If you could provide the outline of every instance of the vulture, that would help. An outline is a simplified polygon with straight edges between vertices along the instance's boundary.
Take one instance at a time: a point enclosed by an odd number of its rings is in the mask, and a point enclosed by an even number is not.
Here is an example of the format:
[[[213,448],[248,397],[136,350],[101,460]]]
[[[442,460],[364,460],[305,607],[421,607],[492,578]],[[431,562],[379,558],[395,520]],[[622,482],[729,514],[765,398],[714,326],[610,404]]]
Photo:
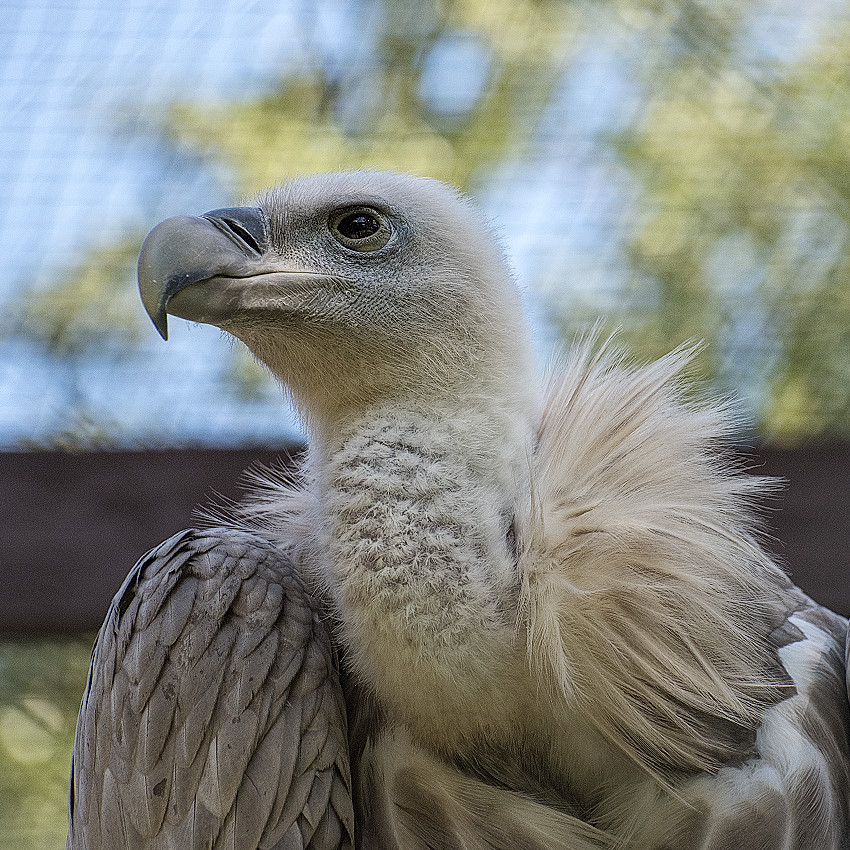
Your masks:
[[[310,447],[296,474],[263,473],[252,496],[228,515],[175,535],[138,561],[115,597],[95,645],[77,728],[71,775],[69,849],[456,850],[837,850],[850,848],[850,710],[848,706],[848,621],[808,598],[765,551],[755,507],[772,483],[743,472],[726,447],[737,425],[729,404],[699,399],[687,376],[693,345],[642,366],[597,333],[580,340],[545,382],[537,378],[517,289],[491,226],[469,201],[437,181],[389,172],[365,171],[311,175],[278,185],[244,206],[167,219],[152,230],[140,251],[139,284],[144,307],[165,339],[168,314],[217,326],[242,342],[281,382],[307,426]]]

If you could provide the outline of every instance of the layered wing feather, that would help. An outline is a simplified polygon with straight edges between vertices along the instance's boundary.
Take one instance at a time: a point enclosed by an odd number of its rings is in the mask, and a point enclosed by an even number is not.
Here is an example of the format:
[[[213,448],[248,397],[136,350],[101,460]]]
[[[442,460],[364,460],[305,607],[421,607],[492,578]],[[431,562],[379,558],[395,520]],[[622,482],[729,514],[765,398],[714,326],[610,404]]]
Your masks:
[[[673,799],[659,805],[654,811],[631,812],[637,847],[693,847],[702,850],[726,850],[735,846],[759,850],[848,850],[850,846],[850,712],[845,687],[847,621],[800,595],[800,607],[772,637],[780,659],[794,683],[795,694],[765,711],[756,735],[756,755],[740,765],[724,767],[716,773],[691,778],[680,785],[677,793],[686,804]]]
[[[258,536],[227,528],[180,532],[143,557],[132,570],[113,601],[94,648],[90,673],[80,712],[73,755],[68,847],[77,850],[229,848],[236,850],[263,848],[331,850],[352,846],[353,822],[344,706],[328,624],[288,558]]]

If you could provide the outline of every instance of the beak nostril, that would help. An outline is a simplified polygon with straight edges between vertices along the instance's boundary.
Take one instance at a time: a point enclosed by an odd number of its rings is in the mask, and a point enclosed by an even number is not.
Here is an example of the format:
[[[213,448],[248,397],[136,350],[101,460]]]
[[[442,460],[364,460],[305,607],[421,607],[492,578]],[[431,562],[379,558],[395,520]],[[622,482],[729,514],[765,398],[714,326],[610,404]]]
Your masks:
[[[263,210],[255,207],[239,207],[218,209],[205,213],[201,217],[207,220],[239,246],[246,253],[263,254],[267,247],[269,230],[267,218]]]
[[[252,234],[238,222],[233,219],[225,218],[223,221],[233,232],[253,250],[258,253],[262,253],[260,246]]]

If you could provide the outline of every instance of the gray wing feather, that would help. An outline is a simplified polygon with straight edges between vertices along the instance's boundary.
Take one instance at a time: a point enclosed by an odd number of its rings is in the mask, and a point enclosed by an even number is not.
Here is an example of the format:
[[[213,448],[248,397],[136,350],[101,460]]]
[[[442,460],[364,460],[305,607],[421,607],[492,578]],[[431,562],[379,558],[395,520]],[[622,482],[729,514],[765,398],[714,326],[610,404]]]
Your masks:
[[[72,764],[68,850],[198,848],[227,847],[236,850],[333,850],[352,847],[353,823],[345,710],[330,633],[320,607],[306,590],[292,562],[262,538],[242,531],[221,528],[178,533],[142,558],[132,570],[113,601],[94,648],[89,678],[80,711]]]
[[[821,607],[794,589],[797,601],[787,623],[773,634],[779,655],[793,682],[796,692],[785,701],[766,711],[756,739],[759,755],[738,767],[728,767],[713,776],[700,777],[682,788],[683,797],[692,803],[692,813],[682,822],[674,838],[668,839],[671,846],[697,846],[704,850],[728,850],[743,846],[766,850],[783,847],[799,850],[850,850],[850,709],[847,690],[848,623],[845,619]],[[667,820],[671,835],[676,831]]]
[[[848,704],[846,648],[848,636],[848,621],[806,598],[806,604],[791,617],[806,635],[798,642],[790,644],[779,653],[788,668],[798,693],[788,701],[787,715],[799,734],[799,741],[794,756],[764,748],[763,757],[767,762],[793,764],[784,777],[788,802],[788,821],[792,847],[850,848],[850,708]],[[779,715],[782,706],[773,711]],[[771,722],[769,711],[765,722]]]
[[[491,785],[467,774],[413,745],[402,730],[387,729],[368,747],[360,764],[362,771],[360,790],[366,797],[359,799],[358,814],[359,846],[384,850],[548,850],[600,850],[624,846],[611,836],[565,811],[541,803],[522,793]]]
[[[848,698],[848,702],[850,702],[850,627],[848,627],[847,634],[845,640],[845,680]]]

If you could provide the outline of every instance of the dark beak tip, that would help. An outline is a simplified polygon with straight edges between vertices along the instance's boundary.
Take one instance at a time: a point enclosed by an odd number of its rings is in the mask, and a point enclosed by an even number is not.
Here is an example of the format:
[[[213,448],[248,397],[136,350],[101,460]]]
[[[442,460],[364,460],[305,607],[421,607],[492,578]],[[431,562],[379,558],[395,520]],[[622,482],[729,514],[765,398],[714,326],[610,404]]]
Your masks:
[[[167,316],[164,312],[162,316],[155,319],[151,319],[157,331],[164,341],[168,341],[168,329]]]

